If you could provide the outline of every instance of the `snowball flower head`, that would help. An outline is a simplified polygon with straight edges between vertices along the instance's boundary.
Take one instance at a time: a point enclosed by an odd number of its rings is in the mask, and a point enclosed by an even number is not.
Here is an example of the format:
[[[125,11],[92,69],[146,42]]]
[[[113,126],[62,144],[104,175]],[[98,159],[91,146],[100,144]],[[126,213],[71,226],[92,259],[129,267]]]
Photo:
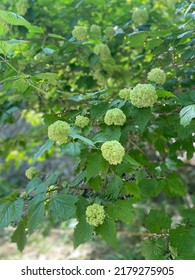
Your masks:
[[[87,28],[83,26],[75,26],[73,31],[72,32],[73,37],[78,40],[81,41],[85,40],[87,37]]]
[[[102,155],[110,164],[115,165],[120,164],[122,161],[123,157],[125,154],[125,150],[121,144],[117,141],[115,140],[111,140],[113,141],[106,141],[106,142],[102,144],[101,149]]]
[[[87,223],[95,227],[96,227],[103,224],[105,218],[105,214],[104,207],[98,204],[95,204],[88,206],[86,210],[86,219]]]
[[[153,107],[153,106],[156,101],[158,97],[156,93],[155,89],[152,85],[148,84],[138,84],[138,85],[134,87],[130,94],[130,100],[133,105],[138,108],[149,107]]]
[[[99,38],[101,35],[101,28],[97,25],[93,24],[92,26],[91,24],[90,31],[90,32],[93,38]]]
[[[129,100],[130,96],[131,90],[127,88],[123,88],[125,89],[121,89],[119,92],[119,96],[120,98],[125,100]]]
[[[26,170],[25,174],[28,179],[30,180],[35,176],[37,175],[37,171],[35,167],[30,167],[30,168]]]
[[[68,137],[70,133],[70,125],[66,122],[58,120],[58,121],[55,122],[48,127],[48,136],[51,140],[59,142],[59,144],[62,144],[68,142]]]
[[[78,115],[77,117],[76,115],[75,124],[75,125],[82,128],[86,127],[89,123],[89,121],[90,121],[88,117],[83,117],[85,116]]]
[[[132,20],[137,24],[142,24],[146,23],[149,17],[148,14],[147,10],[138,8],[138,9],[135,10],[132,15]]]
[[[104,44],[99,44],[95,46],[94,49],[94,53],[100,56],[100,59],[104,60],[104,61],[109,59],[110,57],[110,50],[108,46]]]
[[[118,125],[122,126],[125,122],[126,121],[126,117],[122,110],[117,108],[113,108],[115,109],[111,109],[107,111],[105,116],[104,119],[105,124],[110,125]]]
[[[106,27],[106,29],[104,31],[105,37],[109,39],[113,38],[114,36],[114,32],[115,34],[113,27]]]
[[[166,75],[164,71],[159,68],[155,68],[153,69],[149,72],[147,76],[148,80],[157,84],[164,84],[166,80]]]

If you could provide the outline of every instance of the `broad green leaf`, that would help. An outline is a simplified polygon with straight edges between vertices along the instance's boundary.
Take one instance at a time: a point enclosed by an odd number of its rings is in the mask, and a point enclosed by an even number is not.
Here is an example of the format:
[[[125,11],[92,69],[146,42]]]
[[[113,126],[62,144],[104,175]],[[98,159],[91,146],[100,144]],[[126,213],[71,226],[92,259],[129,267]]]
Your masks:
[[[31,234],[37,227],[41,225],[44,220],[45,211],[45,207],[44,205],[46,197],[46,194],[38,194],[30,201],[28,209],[28,226],[29,234]]]
[[[2,54],[7,55],[8,53],[16,51],[20,45],[21,46],[23,44],[27,43],[27,41],[21,40],[11,40],[7,41],[0,41],[0,53],[4,53]]]
[[[11,200],[3,201],[5,202],[0,203],[0,230],[6,227],[12,223],[12,222],[16,222],[20,221],[22,217],[24,204],[24,200],[20,198],[17,198],[15,201]]]
[[[40,193],[45,193],[47,191],[48,187],[56,183],[58,176],[58,172],[55,172],[51,174],[45,179],[47,180],[43,181],[40,185],[37,185],[35,193],[36,195]]]
[[[76,216],[79,221],[81,220],[79,219],[83,219],[81,218],[85,215],[86,209],[89,205],[89,204],[88,200],[83,197],[80,197],[77,203],[76,204]]]
[[[49,151],[53,145],[54,143],[54,141],[50,139],[46,141],[46,143],[42,145],[38,151],[39,152],[36,152],[33,159],[33,164],[39,157],[43,156],[42,155],[45,151]]]
[[[105,114],[109,108],[109,103],[107,102],[102,102],[98,104],[92,106],[91,111],[91,117],[95,119],[99,119],[100,118],[104,115],[105,115]]]
[[[133,207],[130,199],[126,199],[128,200],[118,200],[114,202],[108,206],[107,211],[108,216],[116,221],[119,220],[123,222],[128,224],[133,222],[134,215],[133,214]]]
[[[29,85],[26,79],[22,78],[18,78],[20,79],[15,80],[13,84],[13,88],[16,88],[19,92],[23,93],[24,92],[28,89]]]
[[[65,38],[63,36],[56,34],[49,33],[48,36],[49,37],[58,39],[65,40]]]
[[[157,89],[156,92],[159,98],[161,98],[172,97],[177,98],[176,95],[175,95],[168,91],[166,91],[162,89]]]
[[[157,238],[159,239],[154,240],[150,239],[145,240],[142,245],[142,254],[145,258],[147,260],[158,260],[167,259],[163,256],[166,254],[166,246],[165,242],[161,239]]]
[[[115,200],[118,196],[120,191],[121,186],[123,185],[123,181],[119,176],[115,175],[110,181],[107,186],[107,191],[109,195],[111,198],[115,198]]]
[[[126,155],[123,157],[123,162],[126,163],[130,163],[131,167],[136,169],[136,168],[140,167],[141,164],[134,159],[133,157],[128,154],[124,154]]]
[[[100,176],[97,176],[92,178],[87,182],[89,183],[89,187],[91,188],[96,192],[100,190],[102,188],[103,184],[103,178],[102,180]]]
[[[64,221],[74,217],[74,216],[76,212],[76,208],[75,203],[76,203],[78,199],[74,196],[72,195],[63,194],[59,193],[59,194],[54,195],[49,202],[49,209],[51,216],[55,219],[59,219],[60,221]]]
[[[84,215],[79,221],[79,222],[76,226],[74,230],[73,241],[75,249],[76,248],[80,245],[91,239],[93,235],[93,227],[86,222],[86,216]]]
[[[171,173],[165,178],[160,181],[160,185],[166,193],[170,197],[175,195],[184,196],[186,191],[185,190],[185,186],[183,181],[179,175],[175,173]]]
[[[81,143],[77,142],[69,142],[65,144],[64,144],[61,149],[66,155],[69,155],[75,157],[79,156],[81,152]]]
[[[129,44],[131,47],[135,47],[142,46],[146,40],[146,39],[148,36],[148,32],[142,31],[138,32],[135,32],[131,34],[129,34],[130,40],[129,39]]]
[[[104,241],[105,241],[110,245],[115,248],[117,247],[116,229],[116,224],[114,220],[107,217],[102,225],[98,226],[96,230],[96,233],[101,236]]]
[[[27,239],[26,236],[26,221],[22,220],[18,225],[11,238],[11,242],[15,243],[17,244],[17,248],[22,252],[26,244]]]
[[[123,185],[122,190],[124,193],[125,195],[125,192],[129,192],[127,193],[131,196],[133,196],[134,200],[137,201],[140,199],[140,190],[138,185],[134,182],[128,181],[130,182],[125,182]]]
[[[187,224],[195,226],[195,208],[191,208],[189,209],[182,209],[181,214],[182,212],[182,218],[183,216],[184,220],[186,223]]]
[[[151,231],[151,232],[158,233],[162,230],[165,229],[169,229],[171,225],[171,220],[169,216],[165,213],[160,210],[154,209],[152,209],[146,218],[145,223],[145,227]]]
[[[86,176],[87,180],[98,175],[106,176],[105,175],[106,171],[108,167],[108,162],[102,157],[101,153],[93,153],[89,155],[86,166]]]
[[[38,177],[37,176],[35,177],[28,183],[26,187],[26,191],[29,193],[36,189],[42,182],[42,180]]]
[[[159,38],[151,38],[153,39],[149,39],[146,43],[145,49],[146,48],[148,50],[152,50],[156,47],[160,45],[162,42]]]
[[[96,134],[92,137],[93,142],[96,143],[102,143],[106,141],[116,140],[119,141],[121,136],[121,131],[120,127],[114,126],[110,126],[108,127],[103,131]]]
[[[193,227],[188,229],[183,226],[179,226],[179,227],[170,231],[170,245],[175,248],[177,249],[178,257],[180,257],[180,259],[195,259],[195,227]]]
[[[143,179],[139,181],[140,193],[142,198],[147,198],[151,196],[156,196],[161,192],[162,188],[162,187],[158,182],[156,179]]]
[[[52,83],[55,84],[56,84],[58,79],[58,75],[55,73],[38,73],[40,74],[36,74],[34,77],[41,80],[47,80],[47,81]]]
[[[29,22],[26,20],[21,16],[13,12],[4,11],[0,10],[0,20],[8,24],[22,26],[26,27],[30,32],[32,32],[43,33],[43,32],[42,28],[35,26],[34,26]]]
[[[195,103],[194,105],[190,105],[186,107],[183,108],[180,112],[180,124],[184,126],[184,127],[190,124],[191,121],[194,117],[195,119]]]

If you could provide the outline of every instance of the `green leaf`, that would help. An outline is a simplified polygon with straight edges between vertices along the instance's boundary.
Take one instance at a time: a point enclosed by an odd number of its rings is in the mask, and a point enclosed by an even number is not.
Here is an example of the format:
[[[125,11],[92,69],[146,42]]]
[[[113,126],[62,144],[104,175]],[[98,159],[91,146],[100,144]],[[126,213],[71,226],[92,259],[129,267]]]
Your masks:
[[[145,46],[146,50],[151,50],[160,45],[162,42],[160,39],[156,38],[151,38],[153,39],[150,39],[147,41]]]
[[[37,153],[35,153],[33,160],[33,164],[45,151],[49,151],[53,145],[54,143],[54,141],[50,139],[48,140],[47,141],[47,142],[41,146]]]
[[[104,159],[100,153],[93,153],[89,155],[86,166],[86,176],[87,180],[98,175],[100,175],[105,176],[107,168],[108,168],[108,162]]]
[[[145,223],[145,227],[151,231],[151,232],[158,233],[162,230],[165,229],[169,229],[171,226],[171,220],[169,216],[165,213],[164,214],[161,210],[153,209],[152,209],[146,218]]]
[[[94,142],[87,138],[80,135],[76,133],[72,130],[71,129],[70,136],[74,139],[79,139],[86,144],[91,146],[95,147]]]
[[[140,167],[141,164],[138,162],[131,156],[127,154],[125,154],[125,156],[123,158],[123,162],[126,163],[130,163],[131,167],[135,169],[138,169],[136,168]]]
[[[30,234],[43,222],[45,213],[44,204],[46,198],[46,194],[45,193],[43,194],[39,194],[37,195],[30,201],[28,209],[28,226],[29,234]]]
[[[195,119],[195,103],[194,105],[190,105],[186,107],[183,108],[180,112],[180,124],[184,126],[184,127],[190,124],[191,121],[194,117]]]
[[[109,108],[109,104],[108,102],[104,102],[102,101],[101,103],[97,104],[96,103],[93,107],[92,105],[91,113],[91,117],[95,119],[99,119],[100,118],[104,115],[105,115],[105,114]]]
[[[142,245],[142,251],[141,251],[143,256],[144,256],[146,260],[158,260],[167,259],[164,256],[164,255],[166,252],[166,245],[164,241],[160,239],[153,240],[149,239],[148,239],[144,241]]]
[[[76,216],[79,221],[81,220],[79,219],[83,219],[81,218],[85,215],[86,209],[89,205],[89,204],[88,200],[83,197],[80,197],[77,203],[76,204]]]
[[[13,84],[13,88],[16,88],[19,92],[23,93],[24,92],[28,89],[29,85],[27,81],[25,80],[27,79],[22,78],[18,78],[20,79],[15,80]]]
[[[143,198],[147,198],[151,196],[156,196],[161,192],[162,188],[162,187],[158,182],[156,179],[147,179],[145,178],[139,181],[139,183],[140,191],[142,199]]]
[[[75,157],[79,156],[81,152],[81,145],[82,147],[81,143],[77,142],[69,142],[65,144],[64,144],[61,149],[66,155],[69,155]]]
[[[96,134],[92,137],[93,142],[96,143],[102,143],[108,141],[114,140],[119,141],[121,136],[121,128],[116,126],[108,126],[110,127],[105,127],[107,128],[103,131]]]
[[[109,205],[107,209],[107,213],[109,217],[116,221],[119,220],[127,224],[132,223],[133,221],[134,216],[133,213],[133,208],[132,203],[130,199],[126,199],[128,200],[118,200]]]
[[[65,40],[65,38],[63,36],[56,34],[49,33],[48,36],[49,37],[58,39]]]
[[[157,89],[156,92],[159,98],[161,98],[172,97],[177,98],[176,95],[172,94],[171,92],[160,89]]]
[[[98,191],[102,188],[103,184],[103,181],[100,176],[95,177],[91,178],[88,182],[89,183],[89,187],[93,189],[96,193]]]
[[[79,185],[80,182],[83,181],[86,176],[86,171],[82,171],[76,178],[71,184],[70,182],[70,186],[72,187],[76,187],[75,186]]]
[[[5,202],[0,203],[0,230],[6,227],[12,223],[12,222],[16,222],[20,221],[23,213],[24,201],[23,199],[19,198],[18,197],[15,201],[11,200],[3,201]]]
[[[55,73],[38,73],[40,74],[36,74],[34,77],[40,80],[47,80],[49,82],[53,83],[54,85],[56,84],[58,79],[58,75]]]
[[[26,221],[22,220],[24,221],[21,221],[18,225],[11,238],[11,242],[15,243],[17,244],[17,248],[22,252],[26,244],[27,239],[26,236]]]
[[[36,189],[42,182],[42,180],[38,177],[37,176],[35,177],[27,184],[26,189],[27,193],[29,193]]]
[[[179,227],[170,231],[170,245],[175,248],[177,249],[178,257],[179,255],[180,259],[195,259],[195,227],[194,227],[187,229],[183,226],[179,226]]]
[[[42,28],[36,27],[38,26],[33,26],[31,23],[26,20],[21,16],[13,12],[9,12],[0,10],[0,20],[8,24],[22,26],[26,27],[30,32],[32,32],[43,33],[43,32]]]
[[[4,53],[2,54],[6,55],[10,52],[13,52],[17,50],[19,46],[20,47],[22,46],[20,45],[27,43],[27,41],[23,40],[15,40],[13,43],[13,40],[8,40],[10,41],[0,41],[0,53]]]
[[[101,236],[104,241],[105,241],[110,245],[115,248],[117,247],[116,230],[116,224],[114,220],[107,217],[102,225],[98,226],[97,230],[96,228],[96,233]]]
[[[184,219],[184,220],[187,224],[187,225],[189,224],[195,226],[195,208],[192,208],[188,209],[182,209],[182,215]]]
[[[138,47],[143,45],[145,41],[148,36],[148,32],[142,31],[138,32],[135,32],[131,34],[129,34],[130,39],[129,44],[132,47]]]
[[[52,198],[49,202],[49,209],[51,216],[52,216],[56,219],[58,219],[61,221],[67,220],[74,217],[74,216],[76,212],[76,208],[75,203],[77,202],[78,198],[72,195],[68,195],[59,193],[52,197]]]
[[[126,182],[123,184],[123,188],[122,189],[130,194],[130,196],[134,196],[132,197],[136,200],[134,201],[138,201],[140,198],[140,191],[139,187],[136,183],[129,181],[130,182]]]
[[[81,244],[85,243],[85,242],[90,240],[92,238],[93,234],[93,227],[86,222],[86,218],[87,217],[83,216],[82,217],[79,221],[79,222],[76,226],[74,230],[73,240],[74,248],[76,248]]]
[[[115,200],[118,196],[120,191],[121,186],[123,185],[123,181],[119,176],[115,175],[110,181],[107,186],[107,191],[111,198],[115,198]]]
[[[167,195],[171,197],[175,195],[184,196],[185,194],[185,186],[183,181],[179,175],[175,173],[171,173],[165,178],[161,180],[159,185],[163,188]]]

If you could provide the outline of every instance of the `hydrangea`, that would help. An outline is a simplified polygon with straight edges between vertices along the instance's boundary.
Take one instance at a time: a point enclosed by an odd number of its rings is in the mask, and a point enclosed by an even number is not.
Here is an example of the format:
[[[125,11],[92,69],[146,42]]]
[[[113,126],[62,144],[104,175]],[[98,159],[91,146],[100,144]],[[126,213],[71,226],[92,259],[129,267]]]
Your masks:
[[[106,27],[106,29],[104,31],[105,37],[109,39],[112,39],[113,38],[115,33],[113,27]]]
[[[134,87],[130,94],[130,100],[132,104],[136,107],[140,108],[147,107],[152,107],[156,101],[158,97],[156,93],[155,89],[152,85],[148,84],[138,84],[138,85]]]
[[[130,96],[131,90],[127,88],[123,88],[125,89],[121,89],[119,92],[119,96],[120,98],[125,100],[129,100]]]
[[[96,227],[103,224],[105,218],[105,214],[104,207],[98,204],[95,204],[94,202],[94,204],[87,207],[86,212],[86,219],[87,223],[95,227]]]
[[[159,68],[155,68],[153,69],[149,72],[147,76],[148,80],[157,84],[164,84],[166,80],[166,75],[164,71]]]
[[[97,38],[101,37],[101,28],[97,25],[93,24],[92,26],[91,24],[90,31],[91,35],[93,38]]]
[[[48,127],[48,135],[49,139],[56,141],[60,144],[62,144],[68,142],[68,137],[70,133],[70,125],[66,122],[58,120],[58,121],[55,122]]]
[[[138,8],[138,9],[135,10],[132,15],[132,20],[137,24],[142,24],[146,23],[149,17],[148,14],[147,10]]]
[[[123,125],[125,123],[126,119],[126,117],[122,110],[117,108],[113,108],[115,109],[111,109],[107,111],[105,116],[104,119],[105,124],[110,125]]]
[[[77,117],[76,115],[75,124],[75,125],[82,128],[86,127],[89,123],[89,121],[90,121],[88,117],[83,117],[85,116],[78,115]]]
[[[125,154],[125,150],[121,144],[117,141],[115,140],[111,140],[113,141],[106,141],[106,142],[102,144],[101,149],[102,155],[110,164],[115,165],[120,164],[122,161],[123,157]]]
[[[37,171],[35,167],[30,167],[30,168],[26,170],[25,174],[27,178],[31,180],[33,177],[37,175]]]
[[[85,40],[87,37],[87,28],[83,26],[75,26],[73,31],[72,32],[73,37],[78,40],[81,41]]]
[[[100,56],[100,60],[101,59],[105,61],[109,59],[110,57],[110,50],[108,46],[104,44],[99,44],[95,46],[94,49],[94,53]]]

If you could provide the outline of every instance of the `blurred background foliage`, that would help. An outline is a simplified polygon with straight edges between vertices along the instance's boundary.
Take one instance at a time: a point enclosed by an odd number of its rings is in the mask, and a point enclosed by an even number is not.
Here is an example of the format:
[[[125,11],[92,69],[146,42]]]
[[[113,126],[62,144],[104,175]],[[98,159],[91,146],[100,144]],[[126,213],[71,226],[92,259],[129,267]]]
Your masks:
[[[153,67],[160,67],[166,72],[167,80],[163,89],[176,95],[178,99],[164,99],[155,106],[152,119],[147,121],[147,112],[140,116],[138,111],[133,109],[131,104],[123,104],[123,110],[128,118],[133,118],[122,134],[122,143],[127,141],[127,130],[131,132],[133,144],[131,155],[147,169],[148,174],[155,177],[159,174],[157,168],[160,164],[162,172],[181,170],[182,177],[188,185],[187,196],[183,198],[177,197],[172,198],[163,196],[152,198],[146,197],[145,204],[139,205],[134,224],[129,228],[118,225],[121,230],[139,233],[135,239],[131,239],[133,243],[138,244],[144,221],[144,214],[149,208],[163,206],[174,217],[176,223],[183,206],[187,207],[195,202],[194,189],[195,174],[193,164],[195,120],[185,127],[180,125],[179,112],[183,107],[191,104],[195,101],[194,84],[194,5],[193,1],[114,0],[110,1],[102,0],[60,0],[56,1],[46,0],[2,0],[0,4],[0,10],[13,12],[22,16],[33,25],[41,28],[44,32],[30,32],[26,27],[9,25],[1,19],[0,24],[0,72],[1,76],[0,95],[0,133],[1,137],[0,156],[0,198],[8,195],[15,189],[24,190],[27,183],[24,173],[28,166],[32,164],[34,155],[42,144],[47,140],[47,126],[58,119],[69,120],[73,121],[79,110],[83,113],[90,111],[91,120],[95,125],[96,118],[104,115],[108,108],[108,103],[118,98],[119,89],[135,86],[138,82],[145,83],[147,79],[147,74]],[[78,152],[74,151],[67,156],[68,148],[53,147],[39,158],[36,167],[42,171],[43,176],[56,170],[61,177],[63,182],[71,182],[75,176],[75,169],[80,172],[79,166],[86,151],[85,145],[80,143]],[[72,31],[75,25],[85,25],[89,29],[92,24],[99,25],[102,33],[100,38],[95,38],[89,34],[88,39],[82,43],[72,38]],[[112,55],[108,61],[102,61],[93,51],[94,45],[102,42],[108,45]],[[132,20],[132,13],[137,8],[146,8],[149,14],[148,23],[137,25]],[[138,252],[133,255],[122,256],[123,252],[119,252],[120,258],[141,258],[139,247]],[[107,37],[105,31],[107,27],[113,27],[115,36]],[[87,137],[93,128],[89,126],[82,134]],[[144,179],[145,175],[142,169],[136,176]],[[4,62],[5,57],[9,60],[10,65]],[[106,128],[102,122],[101,128]],[[140,151],[144,151],[144,157]]]

